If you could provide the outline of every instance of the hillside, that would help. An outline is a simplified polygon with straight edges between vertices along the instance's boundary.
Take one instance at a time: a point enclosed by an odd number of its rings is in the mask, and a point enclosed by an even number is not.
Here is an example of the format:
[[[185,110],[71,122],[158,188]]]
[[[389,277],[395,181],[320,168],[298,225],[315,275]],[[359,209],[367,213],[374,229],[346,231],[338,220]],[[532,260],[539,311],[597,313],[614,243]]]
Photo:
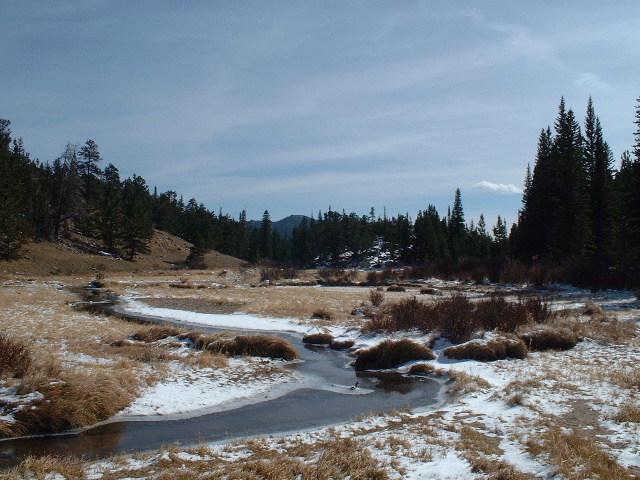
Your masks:
[[[0,274],[10,275],[41,276],[88,274],[99,271],[112,272],[130,272],[173,269],[176,263],[183,262],[188,255],[191,244],[175,236],[156,230],[150,244],[150,252],[136,257],[133,263],[102,252],[90,238],[75,234],[59,243],[47,242],[32,242],[24,246],[21,258],[11,261],[0,261]],[[204,256],[208,268],[237,268],[246,263],[242,260],[213,251]]]

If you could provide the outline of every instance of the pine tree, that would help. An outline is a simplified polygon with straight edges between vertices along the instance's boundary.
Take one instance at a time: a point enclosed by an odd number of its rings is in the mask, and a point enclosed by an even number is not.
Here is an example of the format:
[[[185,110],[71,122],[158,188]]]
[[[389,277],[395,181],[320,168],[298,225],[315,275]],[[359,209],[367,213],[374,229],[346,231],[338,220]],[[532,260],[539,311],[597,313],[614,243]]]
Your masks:
[[[120,241],[123,248],[129,261],[134,261],[136,255],[140,253],[148,253],[148,243],[153,235],[153,227],[149,191],[145,181],[143,178],[134,174],[132,178],[127,179],[123,182],[122,189],[123,221],[122,221]]]
[[[102,241],[106,251],[111,253],[115,253],[118,240],[121,234],[121,227],[123,222],[122,201],[122,186],[118,169],[110,163],[104,170],[102,182],[104,193],[100,207],[100,216],[99,230]]]
[[[265,259],[271,259],[273,255],[272,230],[272,224],[268,210],[265,210],[261,223],[259,230],[259,250],[260,258]]]
[[[612,164],[612,154],[608,145],[603,138],[600,122],[594,111],[592,99],[589,98],[585,123],[585,157],[584,161],[587,174],[594,248],[594,252],[598,257],[602,258],[610,254],[615,235],[614,224],[612,220],[614,204],[612,192],[613,173]]]
[[[28,225],[22,214],[22,201],[21,189],[22,185],[20,172],[16,165],[16,152],[10,151],[11,138],[10,121],[0,118],[0,259],[11,259],[17,257],[21,248],[28,236]]]

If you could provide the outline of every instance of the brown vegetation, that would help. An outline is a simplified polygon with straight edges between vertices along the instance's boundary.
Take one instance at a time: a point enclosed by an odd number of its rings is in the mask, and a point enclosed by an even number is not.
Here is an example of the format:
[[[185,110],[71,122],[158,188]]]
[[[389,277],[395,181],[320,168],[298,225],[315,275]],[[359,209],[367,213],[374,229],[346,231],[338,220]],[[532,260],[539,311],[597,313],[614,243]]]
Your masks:
[[[328,320],[332,320],[332,313],[324,309],[316,309],[312,314],[312,318],[317,319]]]
[[[538,328],[522,334],[520,337],[529,349],[536,351],[555,350],[568,350],[573,348],[579,341],[579,337],[573,332],[566,328],[544,327],[546,328]]]
[[[345,350],[351,348],[355,344],[354,340],[337,340],[333,339],[330,344],[329,347],[334,350]]]
[[[526,346],[521,340],[504,337],[494,338],[487,341],[475,340],[445,349],[444,354],[450,358],[455,359],[469,359],[481,361],[494,361],[509,358],[522,359],[527,356],[528,350]]]
[[[32,356],[29,348],[26,342],[13,338],[4,332],[0,332],[0,378],[7,376],[17,378],[21,378],[25,376],[30,369],[32,364]]]
[[[273,358],[273,359],[294,360],[300,355],[289,341],[279,337],[257,334],[253,335],[241,335],[231,339],[220,339],[209,343],[206,347],[207,350],[215,353],[221,353],[232,356],[237,355],[242,355]]]
[[[319,333],[315,333],[303,336],[302,341],[307,344],[320,345],[330,345],[333,341],[333,337],[331,334],[318,332]]]
[[[385,308],[381,314],[374,316],[363,329],[365,332],[384,331],[388,332],[418,329],[424,332],[436,332],[456,343],[467,341],[474,332],[481,330],[499,330],[505,332],[513,332],[520,326],[535,322],[542,322],[552,316],[546,302],[539,298],[531,298],[517,303],[509,302],[502,298],[496,297],[476,302],[472,302],[464,296],[457,295],[450,298],[431,303],[422,302],[414,297],[402,300]]]
[[[406,339],[396,341],[386,340],[375,346],[367,350],[361,351],[358,355],[354,363],[355,370],[364,370],[383,369],[394,368],[413,360],[432,360],[436,358],[433,352],[427,347]]]

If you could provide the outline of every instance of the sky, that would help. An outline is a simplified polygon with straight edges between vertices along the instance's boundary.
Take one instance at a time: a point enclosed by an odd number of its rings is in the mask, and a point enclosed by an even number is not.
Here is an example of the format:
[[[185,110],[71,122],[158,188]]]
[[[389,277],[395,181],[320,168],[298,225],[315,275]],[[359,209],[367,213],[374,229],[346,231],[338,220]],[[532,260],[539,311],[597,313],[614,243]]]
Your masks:
[[[92,138],[99,146],[103,168],[112,162],[124,179],[135,173],[145,178],[151,190],[172,191],[236,218],[244,208],[249,219],[260,219],[266,209],[274,221],[292,214],[316,215],[329,209],[364,215],[373,207],[377,215],[415,214],[433,204],[443,216],[460,187],[466,221],[475,220],[483,213],[490,227],[499,214],[510,223],[516,221],[527,164],[533,166],[539,132],[554,122],[561,97],[582,123],[590,95],[617,165],[622,151],[632,148],[636,100],[640,95],[640,3],[636,0],[597,1],[581,0],[524,2],[509,0],[466,1],[440,0],[152,1],[69,0],[65,1],[4,0],[0,22],[3,65],[0,71],[0,118],[10,119],[13,138],[21,137],[31,157],[50,162],[62,154],[67,142],[82,144]]]

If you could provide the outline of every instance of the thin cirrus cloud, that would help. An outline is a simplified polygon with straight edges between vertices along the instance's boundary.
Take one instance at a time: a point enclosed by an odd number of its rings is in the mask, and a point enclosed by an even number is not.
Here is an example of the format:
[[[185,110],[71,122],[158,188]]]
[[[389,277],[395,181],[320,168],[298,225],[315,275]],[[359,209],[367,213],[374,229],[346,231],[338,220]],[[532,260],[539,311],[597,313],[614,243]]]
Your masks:
[[[482,181],[475,184],[474,187],[475,189],[480,190],[491,192],[504,195],[521,194],[523,193],[522,189],[512,184],[497,184],[492,182],[486,181]]]

